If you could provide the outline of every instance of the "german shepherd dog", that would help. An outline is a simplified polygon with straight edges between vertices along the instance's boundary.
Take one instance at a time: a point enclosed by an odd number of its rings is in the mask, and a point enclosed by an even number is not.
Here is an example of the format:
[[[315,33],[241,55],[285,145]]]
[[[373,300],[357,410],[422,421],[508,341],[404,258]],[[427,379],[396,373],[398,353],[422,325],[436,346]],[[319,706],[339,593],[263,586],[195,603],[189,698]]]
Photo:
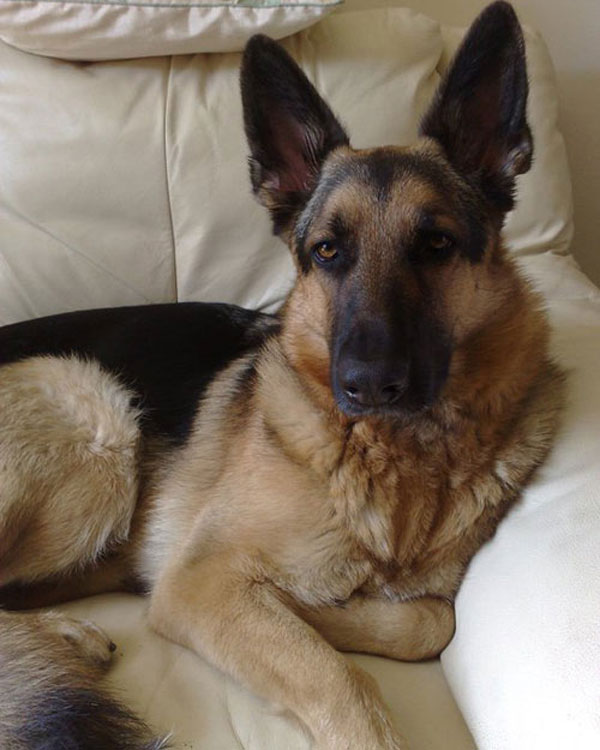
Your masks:
[[[71,313],[5,327],[0,334],[0,582],[5,610],[0,618],[0,741],[3,748],[159,748],[147,729],[96,686],[115,646],[98,628],[52,613],[13,612],[102,591],[142,589],[149,596],[149,623],[158,633],[196,652],[259,694],[293,712],[321,750],[395,750],[408,747],[389,716],[375,684],[339,651],[368,652],[404,661],[437,656],[454,634],[453,601],[468,562],[498,524],[548,452],[557,427],[564,377],[548,356],[548,326],[539,301],[508,255],[500,237],[505,215],[513,207],[515,178],[532,164],[532,139],[525,115],[528,87],[522,32],[510,4],[497,1],[476,19],[422,122],[419,140],[412,146],[353,150],[343,128],[300,69],[280,46],[262,35],[250,39],[242,59],[241,86],[253,189],[295,258],[299,276],[282,310],[275,318],[227,305],[181,304]]]

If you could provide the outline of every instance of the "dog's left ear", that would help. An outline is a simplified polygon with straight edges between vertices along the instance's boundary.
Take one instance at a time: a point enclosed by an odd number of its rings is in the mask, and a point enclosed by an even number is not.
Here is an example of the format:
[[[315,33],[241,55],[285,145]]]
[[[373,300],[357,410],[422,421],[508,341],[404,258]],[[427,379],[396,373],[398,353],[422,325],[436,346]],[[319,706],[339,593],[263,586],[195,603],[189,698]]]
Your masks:
[[[434,102],[422,121],[421,134],[436,139],[443,147],[447,157],[456,169],[480,186],[488,200],[503,213],[513,208],[516,175],[528,171],[531,166],[533,143],[526,117],[528,86],[523,35],[516,14],[509,3],[500,1],[489,5],[473,23],[436,95]]]
[[[293,219],[306,203],[316,185],[323,160],[332,149],[349,143],[346,133],[324,101],[299,67],[281,46],[266,36],[256,34],[246,45],[241,68],[241,87],[245,130],[250,149],[250,172],[254,192],[271,213],[275,234],[282,234],[290,228]]]

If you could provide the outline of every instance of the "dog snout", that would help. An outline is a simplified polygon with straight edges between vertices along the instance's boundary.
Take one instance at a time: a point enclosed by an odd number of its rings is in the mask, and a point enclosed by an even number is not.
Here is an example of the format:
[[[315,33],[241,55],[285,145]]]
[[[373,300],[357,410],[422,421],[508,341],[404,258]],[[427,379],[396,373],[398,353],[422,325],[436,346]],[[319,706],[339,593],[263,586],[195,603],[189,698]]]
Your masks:
[[[408,383],[408,367],[406,363],[402,363],[392,366],[384,361],[363,361],[353,358],[349,358],[339,364],[339,382],[346,397],[356,406],[367,408],[375,408],[394,404],[406,391]]]

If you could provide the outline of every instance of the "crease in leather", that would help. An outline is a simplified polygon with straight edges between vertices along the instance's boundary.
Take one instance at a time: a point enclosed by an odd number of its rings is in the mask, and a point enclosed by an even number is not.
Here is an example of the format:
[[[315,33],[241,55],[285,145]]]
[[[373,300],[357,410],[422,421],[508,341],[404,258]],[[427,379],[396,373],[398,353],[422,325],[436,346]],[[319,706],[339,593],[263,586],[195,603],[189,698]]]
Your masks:
[[[35,230],[49,237],[62,247],[77,257],[83,259],[86,263],[110,278],[117,283],[135,294],[140,296],[146,303],[150,303],[152,300],[139,290],[128,283],[125,280],[111,272],[108,268],[94,260],[85,253],[69,243],[46,227],[35,221],[14,207],[7,205],[6,207],[7,211],[17,217],[23,222]]]
[[[177,254],[176,237],[173,219],[173,207],[171,195],[171,185],[169,165],[169,150],[168,146],[169,134],[170,109],[169,104],[171,78],[173,71],[173,59],[172,55],[169,59],[164,96],[163,135],[165,189],[166,189],[167,208],[171,238],[172,270],[174,286],[175,300],[179,301],[177,262]]]

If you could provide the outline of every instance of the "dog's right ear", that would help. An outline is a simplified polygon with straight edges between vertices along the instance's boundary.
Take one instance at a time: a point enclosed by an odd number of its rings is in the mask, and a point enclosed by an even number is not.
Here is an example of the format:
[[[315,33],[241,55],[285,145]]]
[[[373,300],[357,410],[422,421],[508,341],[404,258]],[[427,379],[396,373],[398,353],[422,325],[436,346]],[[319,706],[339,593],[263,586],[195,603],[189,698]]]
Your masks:
[[[253,189],[262,204],[270,210],[275,234],[285,234],[315,188],[322,163],[329,152],[335,148],[349,143],[346,133],[324,101],[296,63],[280,45],[264,35],[255,35],[246,45],[241,68],[241,87],[245,130],[251,153],[249,161]]]
[[[421,133],[437,140],[456,169],[481,188],[491,204],[497,207],[502,215],[514,206],[515,177],[529,170],[532,161],[533,143],[526,116],[528,82],[523,34],[517,16],[509,3],[499,0],[485,8],[470,28],[451,65],[421,126]]]

